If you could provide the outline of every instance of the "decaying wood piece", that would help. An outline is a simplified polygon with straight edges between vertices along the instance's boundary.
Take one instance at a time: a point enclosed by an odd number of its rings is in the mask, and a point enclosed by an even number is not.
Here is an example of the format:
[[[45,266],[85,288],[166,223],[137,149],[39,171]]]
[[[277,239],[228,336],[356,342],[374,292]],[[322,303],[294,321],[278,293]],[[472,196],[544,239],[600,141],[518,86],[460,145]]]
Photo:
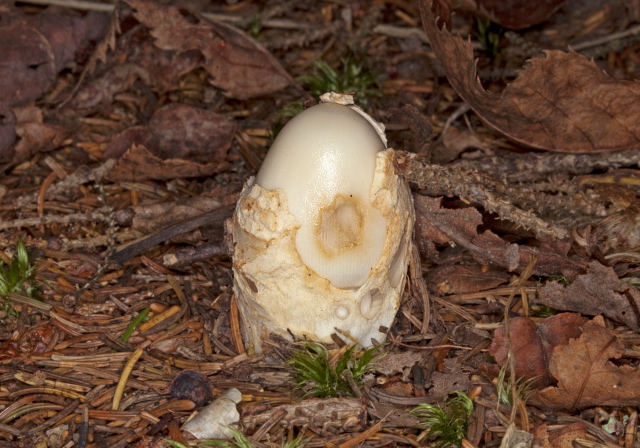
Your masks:
[[[299,403],[274,407],[267,405],[246,406],[243,410],[241,418],[243,426],[248,430],[252,431],[271,419],[275,415],[284,410],[286,414],[279,420],[278,425],[287,428],[294,427],[306,427],[313,425],[330,433],[354,432],[364,429],[366,425],[366,403],[362,400],[354,398],[331,398],[327,399],[308,399]]]
[[[636,148],[622,151],[606,153],[577,154],[537,153],[504,153],[470,159],[460,159],[450,164],[450,168],[461,168],[467,170],[478,170],[491,175],[496,179],[507,182],[531,182],[548,181],[550,175],[554,174],[565,175],[573,175],[590,174],[593,170],[614,169],[625,167],[637,167],[640,162],[640,151]]]

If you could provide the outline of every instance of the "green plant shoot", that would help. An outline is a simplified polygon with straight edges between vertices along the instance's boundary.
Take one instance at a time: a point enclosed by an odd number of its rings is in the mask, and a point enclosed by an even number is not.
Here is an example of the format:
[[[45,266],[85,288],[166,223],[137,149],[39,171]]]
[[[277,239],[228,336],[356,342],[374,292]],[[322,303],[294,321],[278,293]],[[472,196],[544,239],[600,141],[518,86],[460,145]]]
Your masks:
[[[413,409],[411,413],[421,420],[420,427],[428,428],[428,436],[436,438],[435,448],[439,448],[460,447],[468,429],[468,420],[473,410],[473,402],[467,395],[460,391],[454,391],[457,396],[447,401],[444,407],[430,404],[422,404]]]
[[[295,376],[296,388],[305,390],[305,396],[312,394],[318,398],[349,396],[354,396],[354,392],[349,383],[349,375],[358,386],[362,384],[364,375],[370,371],[372,363],[379,358],[376,354],[378,347],[373,347],[362,352],[361,356],[357,359],[354,346],[348,348],[337,361],[335,365],[331,365],[327,348],[320,343],[308,341],[304,344],[304,348],[295,352],[288,363],[296,372]]]
[[[316,61],[315,65],[315,69],[312,74],[299,77],[296,80],[307,87],[312,95],[319,96],[327,92],[349,93],[353,93],[357,99],[358,104],[365,108],[369,106],[371,102],[377,99],[381,96],[375,74],[365,69],[364,62],[357,62],[354,57],[350,56],[342,60],[341,68],[337,69],[332,68],[327,62],[320,60]]]
[[[5,296],[10,292],[20,292],[24,289],[30,297],[33,290],[31,283],[34,273],[34,267],[30,265],[27,251],[23,241],[19,240],[17,246],[17,251],[7,265],[0,260],[0,295]]]
[[[497,393],[499,401],[510,406],[514,406],[512,381],[510,377],[506,382],[505,380],[508,362],[501,367],[497,380]],[[528,379],[520,378],[516,380],[515,387],[516,393],[520,401],[524,402],[525,404],[533,391],[533,386],[537,377]]]
[[[28,297],[33,298],[37,289],[37,285],[33,281],[35,269],[30,263],[27,250],[23,241],[19,240],[17,246],[17,250],[11,259],[8,265],[0,260],[0,296],[3,300],[0,304],[0,310],[12,316],[17,316],[17,312],[10,302],[7,296],[10,293],[25,293]]]

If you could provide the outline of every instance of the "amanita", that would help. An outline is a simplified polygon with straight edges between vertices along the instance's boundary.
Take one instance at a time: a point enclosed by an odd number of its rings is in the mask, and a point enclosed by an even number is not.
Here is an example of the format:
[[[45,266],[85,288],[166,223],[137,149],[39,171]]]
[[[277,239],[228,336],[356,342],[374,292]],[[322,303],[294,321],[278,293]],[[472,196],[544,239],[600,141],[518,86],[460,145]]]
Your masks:
[[[272,332],[289,339],[292,333],[322,342],[331,342],[330,335],[338,329],[349,334],[364,346],[383,341],[398,309],[405,281],[414,217],[413,205],[408,187],[394,172],[391,149],[386,149],[385,129],[354,104],[350,95],[326,94],[321,97],[322,103],[306,110],[291,120],[282,130],[271,147],[257,176],[248,180],[239,199],[230,227],[234,244],[234,288],[241,316],[245,341],[260,353],[262,337]]]

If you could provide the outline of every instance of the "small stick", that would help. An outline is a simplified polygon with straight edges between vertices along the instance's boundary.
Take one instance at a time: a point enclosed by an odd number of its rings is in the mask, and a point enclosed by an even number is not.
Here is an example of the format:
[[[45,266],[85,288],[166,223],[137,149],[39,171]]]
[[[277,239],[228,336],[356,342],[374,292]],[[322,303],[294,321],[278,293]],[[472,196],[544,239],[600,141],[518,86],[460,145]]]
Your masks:
[[[273,414],[251,437],[251,440],[255,442],[259,442],[268,432],[274,426],[287,415],[287,410],[281,409]]]
[[[42,432],[46,429],[53,426],[72,413],[77,408],[80,403],[80,399],[74,399],[68,406],[63,409],[53,417],[49,419],[43,423],[27,431],[26,434],[34,434]]]
[[[146,322],[140,325],[138,328],[139,333],[143,333],[167,319],[180,311],[181,307],[178,305],[174,305],[163,312],[155,316]]]
[[[89,408],[85,405],[82,409],[82,419],[80,424],[79,433],[79,437],[77,447],[80,448],[85,448],[88,439],[89,425]]]
[[[169,240],[174,237],[194,230],[204,225],[221,222],[230,217],[236,205],[224,206],[194,218],[172,225],[142,239],[113,254],[110,258],[110,262],[120,265],[154,247]]]
[[[106,210],[99,209],[84,213],[75,213],[63,215],[47,215],[39,217],[31,218],[18,219],[0,222],[0,231],[11,229],[27,228],[57,223],[66,225],[76,222],[102,222],[107,220],[107,215]]]
[[[359,444],[378,432],[382,429],[382,422],[378,422],[370,428],[366,430],[354,437],[339,445],[338,448],[350,448]]]

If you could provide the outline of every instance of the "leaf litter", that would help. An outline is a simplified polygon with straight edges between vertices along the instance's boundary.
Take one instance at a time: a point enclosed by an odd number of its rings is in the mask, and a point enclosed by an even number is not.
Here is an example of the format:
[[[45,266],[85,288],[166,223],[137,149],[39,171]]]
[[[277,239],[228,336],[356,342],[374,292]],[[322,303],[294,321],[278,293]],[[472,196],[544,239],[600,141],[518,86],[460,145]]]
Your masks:
[[[518,405],[516,423],[530,429],[540,446],[563,446],[592,438],[608,444],[618,441],[596,425],[638,416],[625,407],[638,407],[638,227],[637,120],[633,27],[622,31],[623,52],[597,40],[634,19],[631,1],[626,19],[609,14],[605,3],[545,2],[533,13],[520,2],[479,1],[476,9],[455,12],[445,0],[421,2],[420,10],[410,2],[329,4],[316,7],[300,2],[218,4],[205,12],[180,4],[165,6],[143,0],[130,0],[108,14],[20,4],[2,9],[0,46],[5,45],[0,102],[0,259],[9,266],[20,240],[26,241],[35,278],[0,298],[0,436],[10,446],[163,446],[166,439],[189,444],[179,427],[196,407],[235,388],[241,391],[240,429],[259,447],[305,435],[309,446],[419,446],[425,436],[409,411],[419,404],[443,405],[459,390],[473,397],[475,409],[466,444],[488,446],[513,430],[510,405],[499,402],[495,385],[501,367],[514,370],[513,378],[533,379],[528,400]],[[241,340],[224,226],[244,180],[256,170],[287,108],[296,109],[310,97],[300,85],[318,61],[345,74],[351,61],[371,73],[382,94],[368,99],[371,113],[386,124],[397,167],[412,187],[418,216],[410,281],[386,345],[351,397],[316,398],[292,391],[294,375],[287,363],[296,347],[277,338],[267,339],[264,355],[257,356]],[[352,342],[338,334],[326,354],[337,360]],[[483,28],[477,25],[488,18],[519,32]],[[193,395],[171,391],[171,382],[190,375],[198,377],[179,384]],[[508,74],[523,56],[533,58],[514,79]],[[593,60],[566,47],[603,49],[608,57],[585,51]],[[497,37],[500,44],[492,57],[486,44]],[[457,37],[442,26],[444,22],[473,41]],[[40,287],[34,298],[27,294],[34,281]],[[419,14],[431,46],[419,28]]]
[[[544,58],[533,58],[518,76],[500,95],[485,90],[479,83],[472,50],[470,43],[449,33],[435,20],[448,21],[448,16],[435,16],[431,9],[432,1],[424,0],[421,4],[421,12],[425,29],[441,66],[451,84],[470,107],[491,126],[518,142],[539,149],[577,153],[621,150],[638,146],[640,128],[637,121],[640,87],[637,83],[612,78],[603,72],[595,63],[574,52],[546,51]]]

